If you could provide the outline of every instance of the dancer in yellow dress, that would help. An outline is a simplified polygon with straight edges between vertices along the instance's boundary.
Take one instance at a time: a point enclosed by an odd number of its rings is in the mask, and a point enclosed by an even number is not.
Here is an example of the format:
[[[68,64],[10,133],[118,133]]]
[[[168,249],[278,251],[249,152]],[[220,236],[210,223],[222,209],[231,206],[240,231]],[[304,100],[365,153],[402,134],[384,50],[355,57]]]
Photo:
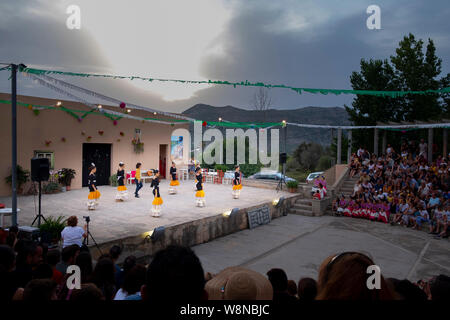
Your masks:
[[[153,170],[154,177],[151,183],[151,187],[153,188],[152,194],[153,192],[154,198],[154,199],[152,203],[152,216],[155,217],[159,217],[161,214],[161,206],[163,203],[162,197],[161,199],[160,195],[159,186],[159,179],[160,175],[158,170],[154,169],[156,170]]]
[[[234,199],[238,199],[240,196],[240,192],[242,189],[242,182],[240,169],[239,165],[235,167],[235,170],[233,182],[232,194]]]
[[[97,188],[96,183],[96,177],[95,172],[96,174],[96,169],[95,164],[92,163],[88,170],[89,170],[88,184],[89,190],[88,201],[87,206],[88,204],[88,210],[95,210],[98,205],[98,199],[99,199],[101,195]]]
[[[196,197],[196,206],[200,207],[204,207],[205,205],[205,193],[203,189],[203,177],[202,175],[200,166],[198,166],[195,171],[197,183],[196,186],[197,190],[195,195]]]
[[[177,178],[177,171],[176,166],[174,162],[172,162],[172,165],[170,169],[171,181],[169,187],[169,194],[175,194],[177,193],[176,186],[178,186],[180,184]]]
[[[128,194],[127,189],[124,183],[125,177],[125,164],[122,162],[120,162],[119,165],[117,172],[118,185],[116,197],[116,201],[123,201],[128,198]]]

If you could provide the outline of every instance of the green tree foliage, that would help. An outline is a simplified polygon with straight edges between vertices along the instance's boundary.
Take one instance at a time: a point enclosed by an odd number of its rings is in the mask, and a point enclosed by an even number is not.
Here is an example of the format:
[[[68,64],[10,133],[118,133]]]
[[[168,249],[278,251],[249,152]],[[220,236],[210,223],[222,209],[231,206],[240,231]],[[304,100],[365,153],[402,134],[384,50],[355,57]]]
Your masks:
[[[307,143],[303,142],[303,143],[299,145],[295,151],[294,150],[293,156],[304,170],[313,170],[315,169],[320,158],[324,154],[324,150],[321,145],[314,143]]]
[[[386,60],[361,60],[359,72],[353,72],[349,79],[353,89],[370,90],[423,90],[444,88],[450,86],[450,74],[438,80],[441,70],[442,60],[436,56],[436,49],[433,40],[429,39],[424,54],[424,43],[422,39],[416,40],[413,34],[409,34],[400,41],[395,55],[390,57],[390,62]],[[449,115],[449,94],[428,94],[426,95],[408,95],[396,98],[357,95],[352,103],[352,107],[345,106],[351,122],[355,125],[375,125],[379,122],[429,120],[435,120]],[[353,146],[362,145],[373,151],[373,130],[357,130],[353,132]],[[390,134],[388,138],[395,139],[396,134]]]

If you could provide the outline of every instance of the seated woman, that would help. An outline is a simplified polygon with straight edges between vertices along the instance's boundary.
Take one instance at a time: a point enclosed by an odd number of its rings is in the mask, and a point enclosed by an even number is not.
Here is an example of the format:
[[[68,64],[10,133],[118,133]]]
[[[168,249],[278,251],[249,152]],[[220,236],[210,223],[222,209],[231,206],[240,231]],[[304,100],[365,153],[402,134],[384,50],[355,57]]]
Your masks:
[[[337,209],[336,211],[337,215],[341,216],[346,208],[348,204],[347,200],[346,200],[344,195],[342,193],[340,200],[338,197],[337,205]]]
[[[78,220],[76,216],[70,216],[67,221],[67,225],[63,230],[61,233],[61,239],[63,243],[63,248],[75,244],[79,246],[80,248],[82,245],[83,239],[87,237],[87,233],[86,230],[87,226],[85,224],[83,228],[78,226],[77,227]]]

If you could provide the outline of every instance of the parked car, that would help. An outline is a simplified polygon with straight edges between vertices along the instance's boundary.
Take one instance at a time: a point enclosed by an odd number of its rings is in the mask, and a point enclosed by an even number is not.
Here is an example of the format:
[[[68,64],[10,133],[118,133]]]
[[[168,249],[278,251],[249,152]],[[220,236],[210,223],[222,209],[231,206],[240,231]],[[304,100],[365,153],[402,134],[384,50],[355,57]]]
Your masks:
[[[318,177],[324,173],[325,172],[315,172],[311,173],[307,176],[306,181],[308,183],[313,183],[314,181],[314,179],[318,178]]]
[[[282,179],[283,175],[282,173],[275,171],[261,171],[257,173],[248,177],[248,179],[260,179],[265,180],[278,181]],[[287,176],[284,176],[286,182],[291,181],[296,181],[296,179],[291,178]]]

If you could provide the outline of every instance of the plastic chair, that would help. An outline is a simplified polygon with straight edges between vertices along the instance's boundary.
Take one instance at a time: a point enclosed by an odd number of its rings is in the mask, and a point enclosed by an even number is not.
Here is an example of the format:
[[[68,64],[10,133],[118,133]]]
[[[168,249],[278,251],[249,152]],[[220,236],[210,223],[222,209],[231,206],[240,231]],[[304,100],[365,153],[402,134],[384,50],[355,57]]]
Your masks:
[[[217,170],[217,176],[214,176],[213,183],[222,184],[223,182],[224,172],[221,170]]]

